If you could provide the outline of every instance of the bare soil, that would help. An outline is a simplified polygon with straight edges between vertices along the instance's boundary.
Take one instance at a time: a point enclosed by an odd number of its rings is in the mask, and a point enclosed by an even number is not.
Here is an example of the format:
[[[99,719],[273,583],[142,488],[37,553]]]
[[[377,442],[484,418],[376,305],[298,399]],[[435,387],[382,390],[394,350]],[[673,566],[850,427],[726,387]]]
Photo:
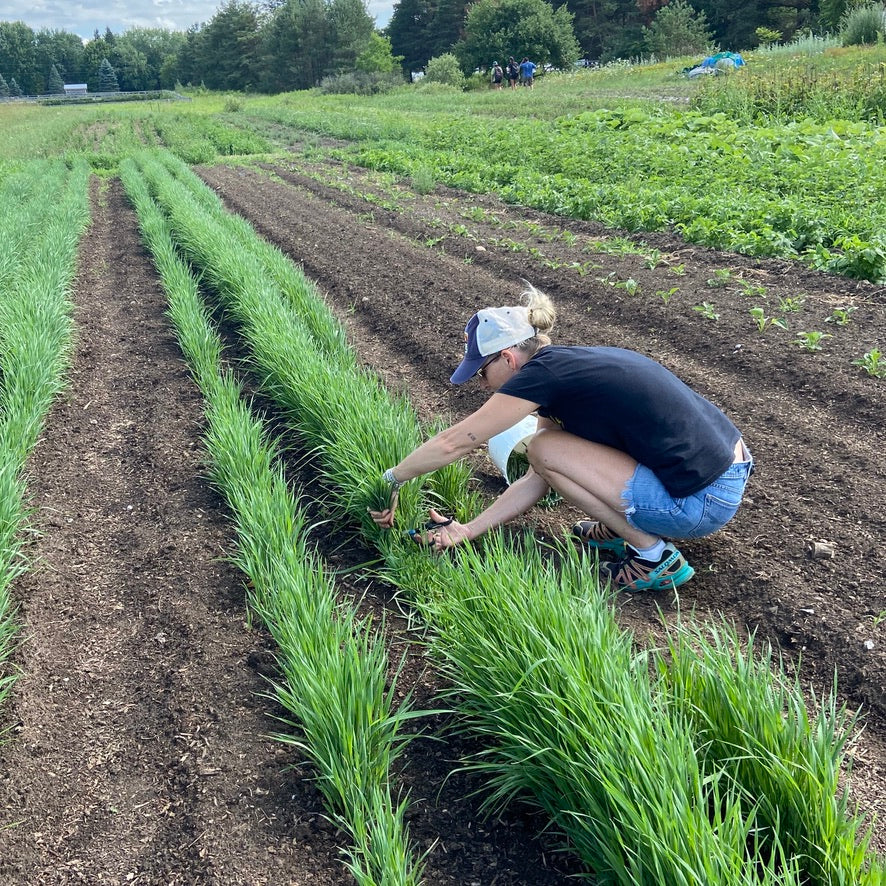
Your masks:
[[[16,583],[23,637],[14,662],[21,675],[0,718],[0,882],[7,884],[347,884],[340,858],[341,836],[327,820],[310,774],[292,748],[271,739],[282,713],[267,693],[275,671],[270,641],[246,613],[243,579],[226,560],[234,545],[225,507],[206,481],[201,449],[202,405],[178,350],[159,283],[119,183],[94,184],[92,227],[83,241],[73,300],[77,333],[67,394],[55,404],[27,472],[33,512],[32,571]],[[851,744],[853,798],[867,814],[880,816],[873,843],[886,851],[886,593],[884,589],[884,383],[850,363],[879,343],[886,325],[886,290],[806,270],[791,263],[751,259],[692,247],[669,235],[642,238],[661,253],[656,268],[641,255],[606,255],[590,245],[613,232],[441,188],[428,195],[338,165],[293,163],[266,170],[218,167],[200,172],[227,204],[305,269],[340,316],[360,357],[394,389],[406,390],[422,416],[462,416],[481,403],[481,392],[447,383],[460,357],[463,324],[478,307],[515,301],[524,277],[551,294],[560,311],[558,342],[628,346],[653,356],[727,411],[745,435],[758,466],[739,516],[717,535],[681,546],[698,573],[680,592],[679,607],[706,619],[725,616],[778,646],[812,698],[826,690],[836,672],[841,698],[864,714],[865,729]],[[418,850],[429,850],[427,884],[564,884],[581,869],[542,832],[544,822],[519,805],[490,820],[480,816],[479,783],[453,770],[471,742],[444,732],[441,741],[414,741],[401,774],[413,797],[410,825]],[[664,596],[624,595],[619,615],[643,643],[661,635],[659,612],[673,619],[678,601]],[[576,515],[562,508],[530,512],[523,521],[541,534],[560,535]],[[406,679],[430,705],[439,685],[418,651],[411,656]],[[358,575],[341,586],[343,594],[366,594],[369,606],[390,606],[390,591]],[[368,551],[319,539],[334,566],[369,560]],[[748,312],[756,304],[788,320],[791,330],[758,332]],[[478,480],[491,495],[504,484],[482,452],[474,460]],[[816,354],[792,344],[800,329],[831,333]],[[393,616],[391,643],[399,651],[410,638],[405,622]],[[824,322],[836,307],[856,308],[846,327]],[[829,542],[835,556],[813,560],[806,551],[812,542]],[[803,295],[800,311],[784,314],[779,303]],[[726,267],[734,273],[724,288],[707,283]],[[693,307],[708,302],[719,317],[709,320]],[[429,726],[441,731],[448,720],[435,716]]]

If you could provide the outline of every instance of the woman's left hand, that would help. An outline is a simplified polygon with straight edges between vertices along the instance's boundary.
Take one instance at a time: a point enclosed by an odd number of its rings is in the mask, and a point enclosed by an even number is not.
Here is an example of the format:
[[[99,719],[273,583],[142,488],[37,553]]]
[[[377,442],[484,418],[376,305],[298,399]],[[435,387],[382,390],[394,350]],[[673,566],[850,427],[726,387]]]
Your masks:
[[[426,532],[424,540],[427,546],[438,552],[470,540],[470,534],[466,526],[454,520],[447,522],[448,518],[442,515],[434,509],[430,509],[429,514],[430,521],[440,524],[444,524]]]

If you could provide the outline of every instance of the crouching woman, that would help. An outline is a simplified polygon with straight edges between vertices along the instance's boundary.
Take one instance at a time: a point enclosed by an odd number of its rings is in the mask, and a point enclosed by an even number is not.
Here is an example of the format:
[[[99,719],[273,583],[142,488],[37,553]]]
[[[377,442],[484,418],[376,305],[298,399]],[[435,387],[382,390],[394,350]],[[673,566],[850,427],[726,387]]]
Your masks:
[[[621,590],[660,590],[680,586],[695,572],[671,540],[700,538],[721,528],[737,511],[754,464],[738,430],[722,411],[652,359],[631,350],[597,346],[554,346],[549,338],[556,312],[548,296],[531,287],[523,294],[529,305],[486,308],[473,315],[466,326],[465,357],[450,379],[456,385],[475,379],[492,394],[483,407],[427,441],[383,475],[391,488],[390,507],[371,514],[377,525],[393,526],[398,488],[406,482],[457,460],[534,412],[538,414],[538,430],[528,443],[529,470],[474,519],[465,524],[453,521],[434,529],[426,540],[438,551],[471,540],[527,511],[552,489],[588,516],[572,529],[585,545],[615,554],[617,560],[601,564],[602,577]],[[441,524],[446,519],[431,509],[431,520]]]

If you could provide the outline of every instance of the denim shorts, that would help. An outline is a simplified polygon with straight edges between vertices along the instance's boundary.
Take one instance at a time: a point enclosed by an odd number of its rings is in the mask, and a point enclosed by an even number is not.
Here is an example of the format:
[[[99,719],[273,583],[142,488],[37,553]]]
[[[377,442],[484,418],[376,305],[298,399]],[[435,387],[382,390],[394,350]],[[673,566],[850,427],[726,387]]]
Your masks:
[[[652,535],[675,539],[691,539],[706,536],[718,530],[732,518],[740,505],[746,484],[753,469],[753,458],[747,461],[734,463],[719,477],[705,488],[687,497],[675,498],[669,493],[651,470],[639,464],[622,493],[626,519],[630,525]]]

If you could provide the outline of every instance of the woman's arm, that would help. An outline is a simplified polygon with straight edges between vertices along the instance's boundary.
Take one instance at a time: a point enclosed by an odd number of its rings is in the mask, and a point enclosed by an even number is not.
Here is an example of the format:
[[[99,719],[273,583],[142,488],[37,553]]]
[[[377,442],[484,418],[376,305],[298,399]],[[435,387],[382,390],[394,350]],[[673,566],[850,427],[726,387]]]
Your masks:
[[[466,418],[427,441],[415,450],[392,469],[398,484],[431,472],[451,463],[468,454],[497,434],[505,431],[536,410],[538,405],[530,401],[508,395],[496,393],[479,409]]]
[[[388,507],[381,511],[370,511],[373,520],[385,529],[393,526],[397,503],[399,486],[412,479],[447,465],[468,454],[493,436],[511,427],[536,410],[539,405],[523,399],[501,394],[493,394],[482,407],[457,424],[441,432],[420,446],[397,465],[385,472],[385,478],[391,485],[391,494]]]
[[[530,467],[524,475],[508,487],[494,502],[469,523],[463,524],[453,521],[428,534],[426,541],[439,550],[472,540],[486,532],[511,520],[530,509],[534,505],[549,491],[550,486]],[[539,430],[557,427],[555,423],[549,419],[539,418]],[[432,509],[429,515],[434,522],[442,523],[444,517]]]

